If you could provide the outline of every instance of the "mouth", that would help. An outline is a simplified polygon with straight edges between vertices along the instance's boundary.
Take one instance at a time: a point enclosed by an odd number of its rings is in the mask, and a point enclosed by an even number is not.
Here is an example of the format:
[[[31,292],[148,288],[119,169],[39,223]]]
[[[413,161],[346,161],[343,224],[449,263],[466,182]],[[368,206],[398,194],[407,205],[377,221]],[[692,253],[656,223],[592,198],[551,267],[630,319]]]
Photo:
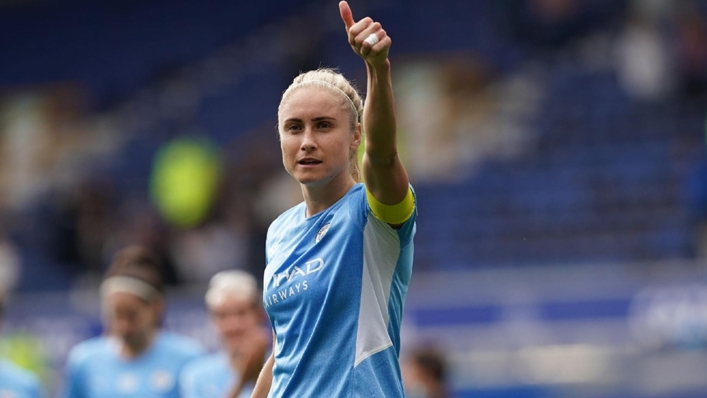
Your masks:
[[[308,158],[306,158],[301,159],[297,162],[299,165],[306,166],[312,166],[323,163],[318,159],[306,157]]]

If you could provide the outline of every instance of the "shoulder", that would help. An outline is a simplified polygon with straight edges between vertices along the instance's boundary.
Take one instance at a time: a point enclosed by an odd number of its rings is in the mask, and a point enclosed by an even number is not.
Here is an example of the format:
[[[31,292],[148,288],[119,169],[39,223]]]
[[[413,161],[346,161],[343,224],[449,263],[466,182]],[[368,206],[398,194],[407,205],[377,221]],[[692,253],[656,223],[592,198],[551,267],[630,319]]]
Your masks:
[[[302,219],[301,215],[305,213],[305,204],[306,203],[302,202],[281,213],[270,225],[270,229],[276,228],[279,226],[289,224],[296,221],[298,219]]]
[[[230,374],[229,365],[224,355],[219,353],[209,355],[197,358],[187,363],[181,371],[179,378],[183,396],[188,397],[197,397],[202,395],[201,389],[205,386],[211,384],[216,379],[223,377],[223,374]]]
[[[227,366],[223,353],[215,353],[197,358],[185,365],[183,373],[184,372],[185,377],[199,378],[203,375],[213,374],[214,372],[218,371]]]
[[[348,216],[352,220],[359,230],[362,230],[365,224],[367,216],[370,210],[366,197],[366,186],[362,183],[356,183],[341,200],[344,211]]]
[[[365,200],[366,196],[366,187],[364,183],[357,183],[346,194],[343,199],[349,202],[354,202],[358,201]]]
[[[0,359],[0,374],[7,377],[6,379],[12,381],[17,388],[30,392],[36,392],[40,390],[40,383],[38,377],[29,371],[23,369],[4,359]]]
[[[364,183],[358,183],[352,187],[342,199],[342,203],[343,202],[349,205],[354,204],[358,206],[367,205],[367,201],[366,194],[367,190]]]
[[[70,352],[68,358],[69,365],[74,366],[79,366],[84,363],[95,357],[108,352],[109,345],[109,341],[106,337],[100,336],[82,342],[73,347]]]
[[[182,356],[188,359],[202,356],[205,352],[205,350],[199,342],[191,338],[171,332],[161,332],[159,336],[159,344],[163,350],[168,350],[177,355]]]

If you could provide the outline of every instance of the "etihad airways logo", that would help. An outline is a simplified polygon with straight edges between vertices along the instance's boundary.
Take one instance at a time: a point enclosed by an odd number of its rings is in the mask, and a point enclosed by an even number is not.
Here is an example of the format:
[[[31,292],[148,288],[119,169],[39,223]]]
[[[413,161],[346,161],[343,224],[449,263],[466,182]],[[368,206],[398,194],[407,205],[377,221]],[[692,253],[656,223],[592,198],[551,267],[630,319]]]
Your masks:
[[[297,276],[302,277],[315,273],[319,271],[323,268],[324,264],[324,260],[321,258],[316,258],[316,259],[309,261],[305,263],[303,268],[295,266],[290,270],[286,271],[273,275],[273,280],[275,287],[279,287],[283,281],[290,281]]]
[[[274,289],[264,297],[264,306],[266,309],[273,305],[277,304],[308,290],[309,286],[308,281],[306,277],[323,269],[324,265],[324,261],[321,257],[316,259],[306,262],[303,267],[293,266],[291,270],[273,275],[274,288],[278,288],[284,281],[289,282],[294,279],[294,282],[280,289]]]

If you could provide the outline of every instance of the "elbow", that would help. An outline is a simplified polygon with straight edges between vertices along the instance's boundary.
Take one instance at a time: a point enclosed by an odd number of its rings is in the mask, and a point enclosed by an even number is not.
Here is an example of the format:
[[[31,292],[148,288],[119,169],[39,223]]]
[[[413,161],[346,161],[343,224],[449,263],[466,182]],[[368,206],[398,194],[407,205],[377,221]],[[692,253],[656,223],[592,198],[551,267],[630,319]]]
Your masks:
[[[366,148],[365,156],[370,164],[376,167],[393,167],[399,160],[399,154],[396,147],[388,150],[377,150]]]

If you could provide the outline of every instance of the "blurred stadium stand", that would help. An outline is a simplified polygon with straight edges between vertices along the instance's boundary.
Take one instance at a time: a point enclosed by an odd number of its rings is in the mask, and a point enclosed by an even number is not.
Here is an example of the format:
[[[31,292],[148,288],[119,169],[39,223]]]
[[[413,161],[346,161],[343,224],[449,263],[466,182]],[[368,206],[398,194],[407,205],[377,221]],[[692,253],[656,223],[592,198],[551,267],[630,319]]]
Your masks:
[[[414,279],[407,308],[411,342],[432,338],[449,348],[453,386],[460,397],[607,397],[698,396],[707,383],[688,369],[705,369],[707,337],[706,301],[707,161],[705,139],[707,51],[693,42],[707,43],[707,4],[702,1],[656,1],[490,0],[445,2],[388,0],[352,2],[355,17],[369,13],[381,21],[394,40],[392,57],[397,71],[416,85],[415,65],[443,65],[430,88],[456,71],[458,80],[449,80],[442,96],[481,101],[505,128],[514,119],[513,133],[471,160],[453,150],[472,152],[478,125],[465,123],[463,110],[446,141],[455,154],[444,176],[414,175],[415,163],[430,164],[444,159],[420,159],[416,147],[434,151],[447,127],[426,131],[428,142],[401,136],[404,160],[410,167],[420,206]],[[199,278],[185,268],[214,258],[183,259],[174,249],[184,242],[211,242],[207,227],[224,230],[243,243],[245,253],[231,255],[224,262],[261,274],[263,230],[274,214],[272,196],[288,198],[288,186],[279,187],[279,150],[274,127],[280,94],[297,71],[333,65],[362,84],[366,73],[346,43],[335,4],[327,1],[215,2],[207,6],[196,1],[96,2],[76,1],[17,2],[0,5],[0,92],[5,151],[36,145],[8,137],[21,135],[24,111],[38,95],[68,107],[68,121],[51,113],[43,118],[61,127],[47,133],[58,137],[55,154],[44,160],[31,185],[8,171],[20,161],[0,163],[0,249],[0,262],[18,252],[19,276],[7,326],[10,331],[30,330],[48,339],[49,384],[55,384],[63,357],[72,344],[101,330],[97,307],[81,305],[115,248],[134,240],[153,246],[166,260],[176,292],[168,325],[214,343],[203,323]],[[149,193],[155,156],[169,141],[182,136],[205,138],[221,149],[222,183],[210,217],[187,231],[161,219]],[[633,68],[618,43],[624,37],[646,44],[649,66],[666,59],[666,72]],[[48,324],[62,332],[50,337],[41,332]],[[462,60],[471,60],[479,68],[472,73]],[[702,333],[697,339],[680,327]],[[654,80],[666,85],[650,91]],[[401,110],[401,119],[414,117]]]
[[[697,136],[703,127],[704,107],[678,104],[645,105],[632,103],[622,92],[613,74],[588,71],[578,67],[571,74],[550,66],[548,88],[545,100],[532,127],[539,135],[534,152],[510,161],[490,161],[471,179],[443,187],[434,184],[418,188],[422,204],[444,202],[446,206],[430,206],[422,216],[418,260],[436,267],[466,268],[470,266],[525,265],[595,262],[617,262],[692,258],[694,253],[689,214],[689,199],[685,190],[688,169],[683,163],[689,149],[682,146],[695,144],[695,140],[684,142],[689,135]]]

